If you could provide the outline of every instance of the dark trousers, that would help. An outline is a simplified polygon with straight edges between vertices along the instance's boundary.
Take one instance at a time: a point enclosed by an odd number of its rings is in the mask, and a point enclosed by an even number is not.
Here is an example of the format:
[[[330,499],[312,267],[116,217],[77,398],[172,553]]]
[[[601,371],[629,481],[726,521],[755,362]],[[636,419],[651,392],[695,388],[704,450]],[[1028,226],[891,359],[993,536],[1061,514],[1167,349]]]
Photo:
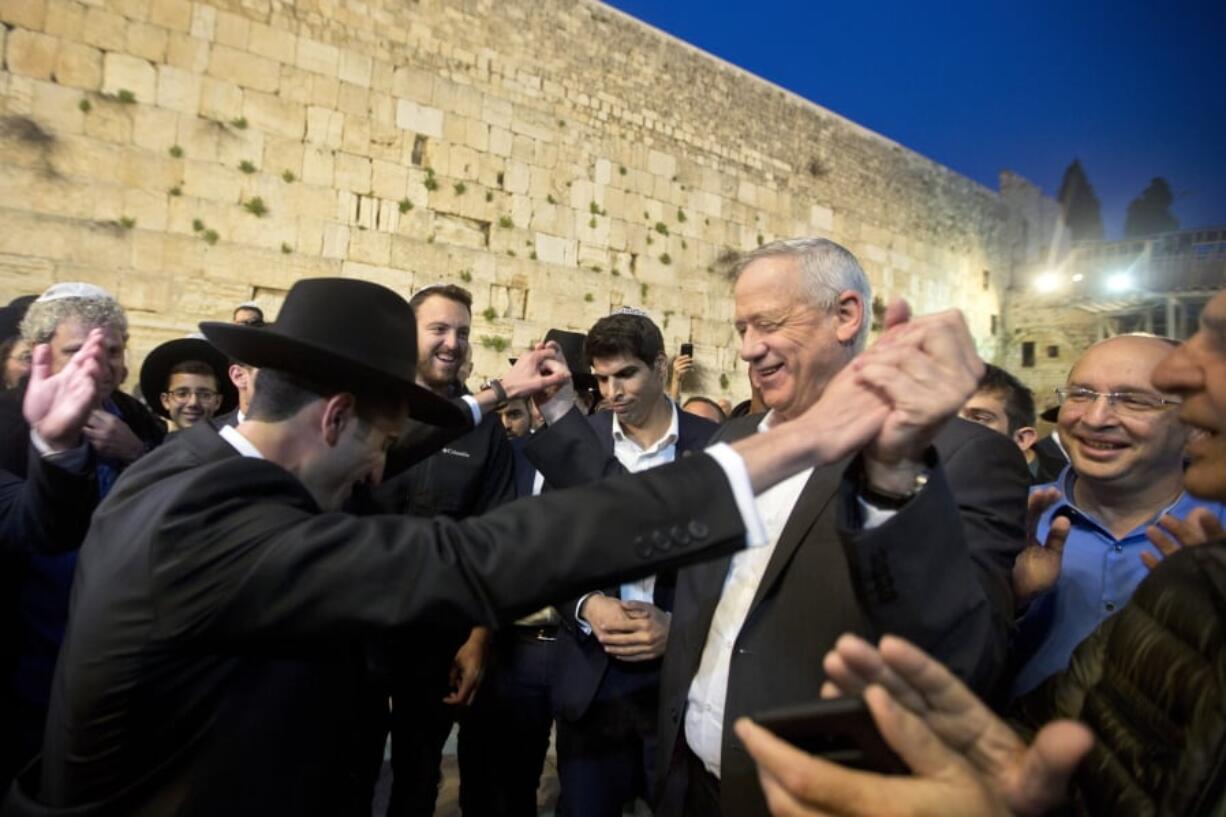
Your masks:
[[[688,780],[684,798],[683,817],[720,817],[720,781],[706,769],[704,764],[687,746],[684,750],[686,757]]]
[[[653,777],[656,746],[656,714],[658,702],[658,672],[624,671],[615,664],[611,664],[592,703],[582,717],[575,721],[557,720],[557,750],[559,779],[561,789],[558,813],[566,817],[620,817],[624,805],[639,797],[649,801],[653,792]]]
[[[485,678],[472,707],[462,723],[458,748],[458,759],[461,771],[461,811],[468,817],[534,817],[537,813],[537,794],[553,722],[550,679],[554,651],[553,642],[541,638],[550,634],[539,629],[511,626],[497,633]]]

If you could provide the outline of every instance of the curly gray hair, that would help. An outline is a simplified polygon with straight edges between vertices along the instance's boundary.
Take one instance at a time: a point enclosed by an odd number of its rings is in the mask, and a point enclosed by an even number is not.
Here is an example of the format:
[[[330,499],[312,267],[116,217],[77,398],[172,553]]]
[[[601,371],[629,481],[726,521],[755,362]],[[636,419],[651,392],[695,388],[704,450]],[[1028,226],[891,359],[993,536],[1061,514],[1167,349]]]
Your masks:
[[[90,328],[113,328],[126,338],[128,326],[125,313],[117,301],[111,298],[88,298],[66,297],[48,301],[36,301],[31,304],[21,324],[21,337],[33,345],[49,342],[60,324],[75,319]]]

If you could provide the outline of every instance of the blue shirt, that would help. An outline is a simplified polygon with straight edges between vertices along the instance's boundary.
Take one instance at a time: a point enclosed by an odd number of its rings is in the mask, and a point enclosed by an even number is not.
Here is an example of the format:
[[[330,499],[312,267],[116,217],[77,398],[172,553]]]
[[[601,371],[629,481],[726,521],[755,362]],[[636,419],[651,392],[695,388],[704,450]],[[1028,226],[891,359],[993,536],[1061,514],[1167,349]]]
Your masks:
[[[1073,473],[1067,466],[1056,482],[1035,488],[1055,487],[1061,489],[1064,498],[1042,514],[1037,530],[1038,541],[1043,542],[1057,513],[1069,516],[1071,525],[1064,551],[1061,572],[1055,587],[1035,600],[1020,621],[1017,648],[1025,663],[1013,684],[1012,695],[1016,697],[1034,688],[1050,676],[1067,668],[1072,652],[1102,622],[1127,602],[1137,586],[1149,573],[1140,557],[1145,550],[1161,556],[1145,536],[1145,529],[1160,516],[1167,514],[1183,519],[1196,507],[1207,507],[1221,521],[1226,519],[1226,507],[1222,503],[1199,500],[1184,492],[1169,506],[1119,539],[1089,514],[1075,506],[1072,499]]]

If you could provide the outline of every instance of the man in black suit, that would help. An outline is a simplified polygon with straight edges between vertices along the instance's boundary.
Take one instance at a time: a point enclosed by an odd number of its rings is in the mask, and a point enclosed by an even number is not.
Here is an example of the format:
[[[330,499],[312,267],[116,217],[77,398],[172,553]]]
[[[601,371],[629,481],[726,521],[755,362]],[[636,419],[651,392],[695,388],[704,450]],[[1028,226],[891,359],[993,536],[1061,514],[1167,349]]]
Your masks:
[[[345,773],[360,678],[359,640],[414,623],[458,617],[489,625],[594,587],[630,579],[766,542],[751,496],[811,464],[841,459],[885,431],[953,415],[982,370],[963,320],[952,314],[922,317],[907,327],[915,343],[881,351],[870,366],[835,378],[811,410],[765,434],[643,473],[516,503],[463,522],[387,516],[356,517],[338,511],[357,483],[378,483],[387,449],[396,441],[409,410],[422,422],[457,423],[455,407],[415,384],[415,326],[408,303],[382,286],[352,279],[311,279],[293,285],[276,324],[266,329],[206,322],[201,329],[224,352],[262,368],[250,418],[237,429],[197,426],[135,465],[100,506],[82,549],[69,629],[56,669],[56,688],[41,761],[25,769],[6,801],[7,814],[259,814],[334,815],[351,804],[353,785]],[[555,388],[568,379],[555,349],[539,349],[519,358],[518,372],[533,374],[536,389]],[[543,408],[574,400],[564,387]],[[907,385],[907,395],[890,396],[895,383]]]
[[[857,459],[827,464],[794,476],[756,499],[768,527],[771,545],[680,571],[660,694],[659,815],[763,815],[766,809],[752,764],[730,728],[736,717],[816,698],[825,678],[821,659],[842,632],[901,632],[936,653],[979,690],[991,690],[1004,660],[1013,607],[1009,579],[1013,559],[1023,544],[1027,473],[1019,450],[1005,438],[968,422],[941,420],[885,429]],[[748,440],[811,409],[863,347],[868,331],[869,282],[852,254],[832,241],[804,239],[772,243],[744,256],[736,267],[736,327],[752,384],[759,388],[770,413],[731,420],[714,440]],[[908,377],[884,385],[900,401],[918,386]],[[851,368],[863,371],[871,364],[859,359]]]
[[[99,380],[101,394],[82,430],[91,452],[89,463],[100,496],[105,496],[121,472],[165,437],[165,426],[142,405],[118,389],[125,372],[126,316],[116,300],[99,287],[84,283],[60,283],[49,288],[30,306],[22,322],[22,336],[33,345],[49,345],[51,372],[61,371],[88,341],[92,331],[100,329],[105,362]],[[14,717],[3,731],[18,745],[17,753],[29,758],[37,752],[46,715],[54,667],[66,623],[77,553],[63,548],[54,549],[63,552],[6,557],[3,621],[0,625],[5,631],[4,689],[14,702]],[[24,479],[27,473],[30,427],[21,410],[28,388],[20,387],[0,394],[0,467]]]
[[[557,715],[558,770],[561,789],[558,813],[580,817],[619,817],[623,805],[639,796],[650,800],[656,745],[656,720],[661,659],[667,646],[676,575],[668,572],[632,583],[605,587],[559,606],[564,625],[554,664],[554,704]],[[583,349],[608,410],[586,419],[577,409],[532,437],[524,453],[546,474],[555,469],[578,467],[566,460],[586,460],[593,475],[608,470],[636,473],[702,450],[718,426],[679,410],[666,394],[667,361],[661,331],[645,314],[625,310],[599,320],[588,332]]]

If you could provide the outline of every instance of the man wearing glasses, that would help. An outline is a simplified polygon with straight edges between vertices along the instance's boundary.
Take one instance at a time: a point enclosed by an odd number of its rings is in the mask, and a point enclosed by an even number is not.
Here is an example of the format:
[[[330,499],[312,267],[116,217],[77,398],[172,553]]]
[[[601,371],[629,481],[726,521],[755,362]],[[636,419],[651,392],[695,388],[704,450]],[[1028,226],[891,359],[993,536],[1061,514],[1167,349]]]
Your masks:
[[[146,358],[142,366],[140,380],[142,393],[154,411],[169,422],[171,431],[181,431],[201,421],[210,421],[216,414],[228,412],[237,404],[237,392],[227,376],[228,359],[201,337],[187,337],[168,341],[155,348]]]
[[[1075,363],[1064,387],[1057,389],[1059,434],[1071,461],[1055,482],[1035,488],[1031,496],[1032,540],[1014,564],[1014,588],[1019,608],[1025,611],[1019,623],[1017,659],[1022,668],[1013,685],[1014,696],[1023,694],[1065,667],[1075,647],[1103,621],[1125,604],[1173,533],[1179,539],[1187,519],[1206,516],[1205,525],[1226,519],[1226,508],[1221,503],[1195,499],[1183,491],[1183,450],[1191,432],[1177,420],[1179,398],[1154,388],[1152,374],[1177,342],[1150,335],[1123,335],[1093,345]]]

